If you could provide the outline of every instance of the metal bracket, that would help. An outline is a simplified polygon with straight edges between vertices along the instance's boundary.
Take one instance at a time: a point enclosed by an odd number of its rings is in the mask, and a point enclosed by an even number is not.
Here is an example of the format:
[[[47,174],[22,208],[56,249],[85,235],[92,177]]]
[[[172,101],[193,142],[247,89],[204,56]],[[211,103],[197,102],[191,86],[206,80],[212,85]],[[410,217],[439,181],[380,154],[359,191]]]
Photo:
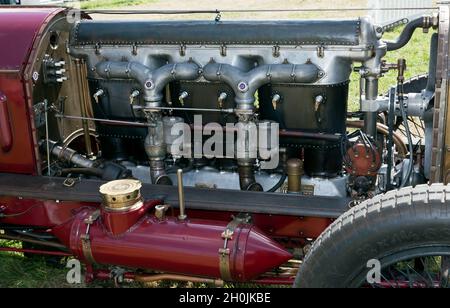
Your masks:
[[[319,58],[324,58],[325,54],[325,49],[324,45],[321,45],[317,47],[317,54]]]
[[[424,115],[433,96],[429,95],[423,91],[422,93],[409,93],[403,97],[407,115],[412,116],[423,118]],[[367,100],[364,95],[362,95],[360,111],[365,112],[377,112],[388,111],[390,106],[390,102],[389,97],[385,97],[381,96],[374,100]],[[394,103],[394,113],[399,116],[401,115],[400,112],[399,102],[397,99]]]
[[[186,54],[186,44],[182,43],[181,45],[180,43],[180,52],[179,50],[180,56],[185,56]]]
[[[223,43],[220,47],[220,55],[224,57],[227,55],[227,46],[224,44]]]
[[[39,102],[34,105],[33,106],[33,110],[35,122],[35,126],[38,128],[43,126],[45,123],[45,119],[44,115],[45,111],[45,102]]]
[[[101,47],[100,43],[96,43],[95,46],[95,53],[96,55],[100,55],[101,53]]]
[[[84,222],[87,226],[86,227],[86,231],[84,235],[81,235],[82,248],[83,254],[87,262],[91,264],[96,263],[92,253],[91,245],[90,232],[91,225],[95,223],[95,222],[100,216],[100,210],[96,210],[89,216],[84,220]]]
[[[63,185],[64,186],[68,188],[74,187],[77,183],[81,182],[81,177],[75,178],[71,178],[70,175],[72,174],[69,174],[67,178],[64,180]]]
[[[217,23],[221,21],[221,16],[222,18],[220,11],[216,10],[216,14],[215,21]]]
[[[273,56],[276,58],[280,57],[281,53],[280,52],[280,47],[279,45],[275,45],[273,48]]]
[[[393,30],[396,28],[406,24],[410,21],[409,20],[408,18],[404,18],[399,20],[398,20],[382,26],[382,31],[384,32]]]
[[[224,281],[232,281],[231,269],[230,268],[230,255],[231,251],[228,247],[229,241],[233,240],[233,237],[238,226],[242,224],[246,224],[250,222],[251,216],[247,214],[239,214],[228,224],[226,228],[223,232],[221,236],[224,240],[224,247],[219,249],[220,263],[219,265],[220,269],[221,276]]]
[[[362,94],[361,101],[360,111],[365,112],[372,112],[387,111],[389,108],[389,98],[385,97],[378,97],[377,99],[373,100],[367,100],[364,94],[363,96]]]
[[[118,286],[123,283],[125,279],[124,275],[126,272],[125,270],[119,267],[116,267],[111,270],[111,277],[114,281],[115,285]]]

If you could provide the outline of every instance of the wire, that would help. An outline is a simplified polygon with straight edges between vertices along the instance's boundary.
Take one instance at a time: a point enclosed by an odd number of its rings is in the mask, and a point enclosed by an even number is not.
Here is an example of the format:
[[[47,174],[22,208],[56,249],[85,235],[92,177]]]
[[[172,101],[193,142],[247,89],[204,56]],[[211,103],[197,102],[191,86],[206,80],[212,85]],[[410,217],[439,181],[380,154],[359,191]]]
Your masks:
[[[268,190],[268,192],[276,192],[284,183],[287,177],[285,173],[283,173],[280,179],[275,185],[275,186]]]
[[[394,143],[393,139],[394,119],[395,100],[396,88],[392,87],[389,91],[389,109],[387,122],[388,126],[387,147],[387,166],[385,182],[385,191],[391,190],[392,186],[392,176],[393,158],[394,160],[393,153],[393,149]]]
[[[6,214],[0,213],[0,219],[3,218],[9,218],[21,216],[26,214],[36,207],[40,207],[42,205],[38,204],[37,204],[20,213],[10,214]]]

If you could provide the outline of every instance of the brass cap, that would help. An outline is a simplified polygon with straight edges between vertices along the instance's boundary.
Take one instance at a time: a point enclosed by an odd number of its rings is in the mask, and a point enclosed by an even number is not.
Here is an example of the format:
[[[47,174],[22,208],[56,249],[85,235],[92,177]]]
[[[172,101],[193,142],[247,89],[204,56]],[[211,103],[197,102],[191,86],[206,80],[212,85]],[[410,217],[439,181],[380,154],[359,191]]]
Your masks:
[[[287,161],[287,174],[290,175],[295,176],[299,176],[303,175],[303,161],[299,159],[295,158],[292,158]]]
[[[141,200],[140,190],[142,186],[141,182],[137,180],[127,179],[123,179],[109,182],[101,186],[99,191],[102,196],[104,205],[106,207],[117,209],[125,208],[133,206],[137,202]]]

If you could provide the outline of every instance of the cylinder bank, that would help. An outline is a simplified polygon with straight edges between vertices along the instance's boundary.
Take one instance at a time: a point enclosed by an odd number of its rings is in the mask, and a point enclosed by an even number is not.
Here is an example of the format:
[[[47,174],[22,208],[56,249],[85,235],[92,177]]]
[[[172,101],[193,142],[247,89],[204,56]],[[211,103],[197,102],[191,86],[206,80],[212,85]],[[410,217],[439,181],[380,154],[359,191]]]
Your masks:
[[[114,265],[140,269],[150,269],[156,271],[222,279],[226,281],[237,281],[242,282],[252,280],[289,260],[293,256],[255,227],[237,218],[229,223],[188,218],[182,220],[164,215],[167,207],[157,200],[144,202],[140,194],[141,182],[133,180],[120,180],[105,184],[100,189],[103,199],[103,203],[100,208],[83,208],[68,222],[55,228],[53,232],[63,243],[69,247],[75,256],[87,263],[93,264]]]

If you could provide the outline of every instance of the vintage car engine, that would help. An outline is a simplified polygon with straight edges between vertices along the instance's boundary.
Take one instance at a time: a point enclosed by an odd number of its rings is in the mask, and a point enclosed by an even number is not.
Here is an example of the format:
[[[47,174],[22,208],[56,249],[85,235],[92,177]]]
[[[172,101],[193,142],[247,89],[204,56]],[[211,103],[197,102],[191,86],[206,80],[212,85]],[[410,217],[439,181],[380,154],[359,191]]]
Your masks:
[[[0,250],[57,257],[75,257],[85,265],[86,281],[98,279],[131,280],[146,282],[169,280],[222,284],[227,282],[308,286],[366,286],[367,260],[384,261],[385,286],[422,286],[424,282],[400,272],[405,260],[439,256],[442,270],[429,278],[431,286],[448,282],[450,243],[448,237],[450,176],[448,87],[449,5],[442,5],[436,12],[386,25],[376,25],[369,16],[351,19],[230,21],[221,19],[203,20],[96,19],[97,15],[121,15],[121,11],[88,11],[51,7],[0,8],[0,42],[18,41],[10,50],[2,47],[0,61],[0,240],[21,241],[23,246],[0,246]],[[409,64],[407,53],[387,61],[384,56],[407,45],[418,28],[431,34],[420,42],[430,47],[428,71],[413,78],[405,74]],[[400,25],[404,26],[396,40],[385,40],[385,32]],[[379,87],[380,80],[390,71],[394,77],[388,89]],[[19,18],[24,21],[19,30],[14,22]]]
[[[342,138],[346,133],[347,104],[350,76],[354,62],[363,63],[367,99],[375,99],[382,58],[386,51],[385,43],[380,40],[382,29],[372,24],[368,18],[351,20],[234,22],[215,22],[201,21],[177,22],[129,21],[117,22],[82,20],[73,27],[68,43],[69,54],[87,68],[88,92],[89,99],[86,103],[94,118],[103,160],[112,161],[125,167],[137,178],[144,182],[158,184],[170,184],[174,182],[174,169],[185,168],[185,184],[189,186],[264,191],[282,190],[286,172],[291,158],[301,158],[303,162],[294,173],[302,174],[300,193],[347,197],[348,177],[343,171]],[[171,144],[176,136],[171,135],[171,128],[177,123],[186,123],[197,131],[200,125],[194,122],[194,115],[201,115],[200,129],[213,122],[225,127],[228,123],[266,127],[270,136],[270,123],[278,123],[280,132],[275,146],[281,150],[279,165],[271,170],[261,170],[259,157],[250,157],[251,147],[244,148],[239,158],[208,158],[200,156],[182,158],[171,152]],[[149,124],[145,125],[120,125],[101,120],[113,120]],[[367,134],[375,136],[373,124],[369,123]]]

